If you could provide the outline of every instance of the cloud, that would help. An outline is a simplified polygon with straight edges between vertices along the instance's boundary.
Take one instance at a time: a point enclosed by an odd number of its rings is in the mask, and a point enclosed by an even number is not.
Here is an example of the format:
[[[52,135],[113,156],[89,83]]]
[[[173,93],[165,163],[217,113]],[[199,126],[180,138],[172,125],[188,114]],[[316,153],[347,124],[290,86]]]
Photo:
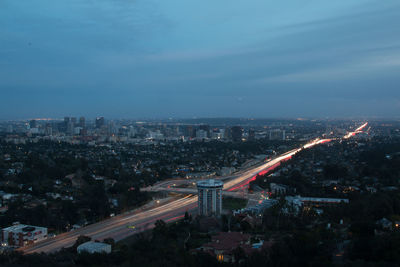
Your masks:
[[[378,77],[384,74],[389,74],[391,73],[397,75],[400,73],[400,53],[396,55],[390,54],[382,56],[369,56],[366,58],[360,58],[356,61],[343,62],[339,65],[311,69],[304,71],[297,71],[292,73],[258,79],[254,82],[259,83],[272,83],[281,82],[286,83],[323,82],[366,79],[367,81],[373,77]]]
[[[194,2],[151,0],[125,1],[100,0],[96,1],[73,0],[65,2],[42,0],[38,2],[3,0],[0,5],[0,51],[0,88],[4,105],[0,113],[5,113],[17,103],[21,95],[35,99],[36,106],[27,101],[18,112],[27,114],[38,105],[44,107],[43,112],[55,112],[45,103],[56,102],[53,107],[61,106],[64,100],[75,103],[74,109],[95,111],[108,102],[122,110],[131,110],[131,114],[143,114],[155,111],[165,115],[171,110],[176,114],[187,114],[184,108],[191,109],[192,115],[211,114],[213,110],[223,115],[263,115],[266,111],[297,115],[304,115],[322,112],[328,114],[340,102],[344,107],[335,113],[350,114],[358,107],[364,112],[390,114],[398,104],[389,99],[399,99],[400,26],[400,3],[396,0],[379,1],[373,0],[323,1],[317,0],[299,1],[245,0],[231,1],[226,0]],[[366,108],[367,97],[379,99],[372,110]],[[284,112],[279,106],[288,103]]]

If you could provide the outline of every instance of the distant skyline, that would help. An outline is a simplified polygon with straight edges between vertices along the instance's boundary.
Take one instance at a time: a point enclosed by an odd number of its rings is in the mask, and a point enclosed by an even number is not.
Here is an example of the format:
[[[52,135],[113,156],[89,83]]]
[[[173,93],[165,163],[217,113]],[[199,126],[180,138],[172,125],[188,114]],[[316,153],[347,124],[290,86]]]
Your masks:
[[[366,121],[396,121],[400,120],[400,116],[393,116],[391,117],[387,116],[383,117],[373,116],[365,116],[353,117],[349,116],[343,117],[278,117],[280,116],[272,117],[130,117],[115,117],[93,116],[95,117],[78,115],[67,115],[63,117],[30,117],[15,119],[0,119],[0,122],[15,121],[22,121],[26,122],[31,120],[44,121],[63,121],[65,117],[74,117],[78,119],[83,116],[87,122],[89,121],[94,122],[96,118],[103,117],[107,121],[135,121],[139,123],[142,122],[169,122],[206,124],[225,123],[228,121],[233,125],[240,125],[243,123],[266,121],[316,121],[357,121],[361,122]]]
[[[230,117],[282,118],[311,117],[400,117],[400,2],[396,0],[358,0],[336,1],[313,0],[301,1],[244,0],[230,1],[225,0],[195,2],[151,0],[101,0],[93,1],[75,0],[63,1],[41,0],[2,0],[0,6],[0,120],[73,116],[117,118],[155,118]]]

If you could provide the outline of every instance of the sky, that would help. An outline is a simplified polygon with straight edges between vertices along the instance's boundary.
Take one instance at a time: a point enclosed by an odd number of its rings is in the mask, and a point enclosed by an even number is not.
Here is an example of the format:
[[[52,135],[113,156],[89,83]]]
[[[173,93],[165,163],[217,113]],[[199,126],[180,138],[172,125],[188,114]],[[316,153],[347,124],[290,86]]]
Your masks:
[[[0,119],[19,119],[45,117],[84,116],[93,117],[101,115],[107,118],[228,117],[400,117],[400,0],[354,0],[338,1],[316,0],[211,0],[194,1],[172,0],[71,0],[66,1],[44,0],[1,0],[0,8]]]

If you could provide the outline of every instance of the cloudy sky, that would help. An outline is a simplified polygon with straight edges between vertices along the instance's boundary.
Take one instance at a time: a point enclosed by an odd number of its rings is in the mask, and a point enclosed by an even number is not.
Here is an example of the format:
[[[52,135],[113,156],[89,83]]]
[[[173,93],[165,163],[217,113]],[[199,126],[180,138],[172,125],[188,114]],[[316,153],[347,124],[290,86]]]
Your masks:
[[[336,1],[314,0],[204,0],[200,1],[156,0],[1,0],[0,8],[0,119],[13,119],[38,117],[89,116],[103,115],[109,118],[227,117],[295,117],[400,116],[400,0],[356,0]]]

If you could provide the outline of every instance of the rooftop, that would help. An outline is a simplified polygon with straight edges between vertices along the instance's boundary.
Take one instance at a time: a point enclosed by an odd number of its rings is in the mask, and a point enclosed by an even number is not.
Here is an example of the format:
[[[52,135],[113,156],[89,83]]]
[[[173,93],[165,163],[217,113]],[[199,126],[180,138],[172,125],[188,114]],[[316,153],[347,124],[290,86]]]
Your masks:
[[[36,229],[40,230],[44,229],[44,227],[40,227],[28,225],[22,224],[15,224],[6,228],[3,228],[4,231],[13,232],[31,232],[36,230]]]
[[[200,181],[197,182],[197,186],[200,187],[221,187],[223,186],[223,182],[217,180],[211,179],[208,180]]]
[[[239,232],[221,232],[216,235],[212,237],[212,241],[209,243],[203,245],[204,248],[210,248],[218,250],[229,251],[233,250],[239,246],[246,246],[246,245],[250,246],[249,244],[245,244],[249,241],[251,235],[247,234],[243,234]]]
[[[89,241],[87,242],[82,244],[77,247],[77,250],[80,251],[86,250],[86,251],[90,252],[94,252],[106,250],[110,247],[112,246],[110,245],[105,243]]]

